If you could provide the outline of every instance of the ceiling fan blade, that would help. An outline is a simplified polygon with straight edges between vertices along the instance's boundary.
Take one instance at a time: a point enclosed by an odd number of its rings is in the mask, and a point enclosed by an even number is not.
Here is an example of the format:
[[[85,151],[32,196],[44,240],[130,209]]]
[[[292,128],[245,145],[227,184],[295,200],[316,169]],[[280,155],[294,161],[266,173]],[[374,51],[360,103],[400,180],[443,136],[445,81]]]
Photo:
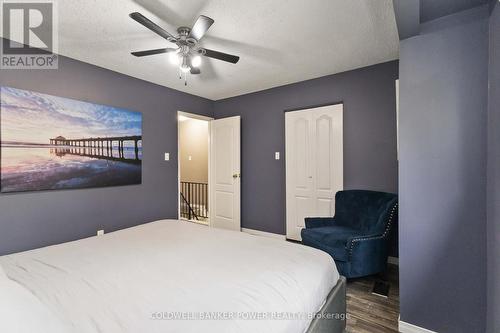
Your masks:
[[[172,48],[164,48],[160,49],[157,49],[142,51],[131,52],[131,54],[137,57],[140,57],[154,55],[166,53],[176,51],[176,49]]]
[[[228,62],[235,64],[239,61],[240,57],[228,54],[222,52],[216,51],[209,49],[203,48],[199,50],[201,50],[201,54],[207,57],[208,57]]]
[[[137,12],[134,12],[129,15],[130,17],[139,23],[157,34],[166,39],[170,41],[175,41],[175,37],[153,22],[141,14]]]
[[[196,68],[192,67],[190,71],[191,74],[200,74],[201,72],[202,71],[198,68]]]
[[[199,41],[214,22],[214,20],[206,16],[202,15],[200,15],[194,25],[190,32],[189,37],[192,37]]]

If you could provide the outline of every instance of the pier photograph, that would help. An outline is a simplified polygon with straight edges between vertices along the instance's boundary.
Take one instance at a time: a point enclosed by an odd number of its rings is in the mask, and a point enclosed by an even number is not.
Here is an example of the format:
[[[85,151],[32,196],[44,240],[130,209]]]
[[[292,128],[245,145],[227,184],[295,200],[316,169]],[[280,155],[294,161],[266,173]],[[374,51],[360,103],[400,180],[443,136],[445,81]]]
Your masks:
[[[115,186],[140,184],[142,179],[142,114],[124,109],[65,98],[9,87],[0,87],[0,188],[2,193]]]

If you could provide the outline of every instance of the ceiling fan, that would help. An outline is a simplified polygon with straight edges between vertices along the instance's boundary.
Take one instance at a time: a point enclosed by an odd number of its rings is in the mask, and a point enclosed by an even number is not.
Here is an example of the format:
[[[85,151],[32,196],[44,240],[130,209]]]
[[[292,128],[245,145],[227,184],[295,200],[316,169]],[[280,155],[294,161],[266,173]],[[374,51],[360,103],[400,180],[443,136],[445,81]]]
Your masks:
[[[131,54],[137,57],[149,56],[159,54],[168,53],[170,61],[175,65],[179,67],[179,79],[184,74],[185,85],[187,85],[187,73],[194,74],[200,74],[201,56],[224,61],[235,64],[239,61],[239,57],[225,53],[197,46],[200,40],[215,21],[204,15],[199,16],[192,29],[188,27],[179,27],[177,30],[178,35],[174,36],[138,12],[133,12],[129,16],[139,23],[177,46],[176,48],[164,48],[142,51],[132,52]]]

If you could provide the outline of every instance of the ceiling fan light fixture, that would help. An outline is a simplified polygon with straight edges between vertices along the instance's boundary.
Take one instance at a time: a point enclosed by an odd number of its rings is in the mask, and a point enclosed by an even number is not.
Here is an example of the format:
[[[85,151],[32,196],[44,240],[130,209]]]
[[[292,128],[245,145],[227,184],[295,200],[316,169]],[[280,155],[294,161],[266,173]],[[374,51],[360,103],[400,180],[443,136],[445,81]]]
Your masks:
[[[182,59],[182,63],[180,67],[181,71],[185,73],[189,72],[191,68],[189,65],[189,60],[187,56],[183,56]]]
[[[170,52],[169,55],[169,60],[171,64],[178,66],[180,63],[180,58],[177,52]]]
[[[202,61],[200,56],[199,55],[195,55],[191,60],[191,65],[196,68],[197,68],[201,65],[201,61]]]
[[[128,15],[134,20],[143,26],[170,42],[176,45],[178,49],[172,48],[164,48],[132,52],[132,56],[139,57],[150,56],[160,54],[168,54],[169,62],[176,67],[180,79],[184,78],[185,85],[187,85],[187,79],[188,73],[198,76],[201,72],[200,67],[202,63],[201,56],[235,64],[239,61],[239,57],[219,51],[199,47],[198,43],[215,21],[209,17],[202,15],[199,16],[192,28],[184,27],[177,28],[178,35],[174,36],[150,20],[139,12],[135,12]]]

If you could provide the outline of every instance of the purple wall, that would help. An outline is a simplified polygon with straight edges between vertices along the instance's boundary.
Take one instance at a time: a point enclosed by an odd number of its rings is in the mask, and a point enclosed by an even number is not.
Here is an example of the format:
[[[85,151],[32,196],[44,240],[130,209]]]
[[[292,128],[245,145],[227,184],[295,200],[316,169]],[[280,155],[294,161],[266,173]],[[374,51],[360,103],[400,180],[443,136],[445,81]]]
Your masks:
[[[488,278],[488,332],[493,333],[500,332],[500,218],[500,5],[497,1],[490,18],[490,27],[489,79],[490,89],[489,93],[488,146],[488,188],[487,192],[488,198]]]
[[[400,189],[400,312],[402,321],[442,333],[485,333],[486,309],[486,147],[488,72],[488,5],[477,8],[421,25],[421,35],[401,41],[400,56]]]
[[[143,166],[143,185],[123,188],[107,188],[0,195],[0,255],[91,236],[100,228],[110,231],[161,218],[177,217],[177,185],[177,142],[176,111],[181,110],[208,115],[219,118],[238,114],[242,115],[242,227],[285,234],[285,209],[284,110],[310,107],[344,101],[344,173],[345,188],[361,188],[393,192],[397,191],[396,128],[394,80],[398,77],[398,62],[392,62],[215,102],[176,91],[61,56],[58,70],[1,70],[0,84],[80,100],[115,106],[143,112],[144,157]],[[163,152],[171,152],[171,162],[163,161]],[[283,153],[280,161],[273,160],[275,150]],[[398,256],[396,244],[392,255]]]
[[[217,119],[240,114],[242,118],[242,227],[281,234],[285,234],[285,111],[341,102],[344,102],[344,185],[346,189],[358,188],[393,192],[397,192],[396,119],[395,82],[398,76],[398,62],[394,61],[365,68],[271,89],[215,102],[214,114]],[[278,162],[274,158],[274,152],[280,152],[282,157]]]
[[[420,25],[420,7],[421,5],[420,0],[393,0],[393,3],[397,26],[398,30],[399,38],[401,40],[417,35],[419,33]]]
[[[469,9],[486,4],[492,0],[419,0],[421,9],[421,22],[427,22],[448,15]]]
[[[123,228],[163,218],[175,218],[177,214],[177,131],[176,111],[180,110],[212,116],[213,102],[208,100],[149,83],[94,66],[60,56],[59,70],[0,70],[0,84],[70,98],[129,109],[143,113],[143,144],[144,152],[142,185],[122,187],[42,192],[19,194],[0,194],[0,255],[20,251],[95,235],[97,229],[103,228],[107,231]],[[170,152],[172,157],[170,162],[163,161],[163,152]]]

